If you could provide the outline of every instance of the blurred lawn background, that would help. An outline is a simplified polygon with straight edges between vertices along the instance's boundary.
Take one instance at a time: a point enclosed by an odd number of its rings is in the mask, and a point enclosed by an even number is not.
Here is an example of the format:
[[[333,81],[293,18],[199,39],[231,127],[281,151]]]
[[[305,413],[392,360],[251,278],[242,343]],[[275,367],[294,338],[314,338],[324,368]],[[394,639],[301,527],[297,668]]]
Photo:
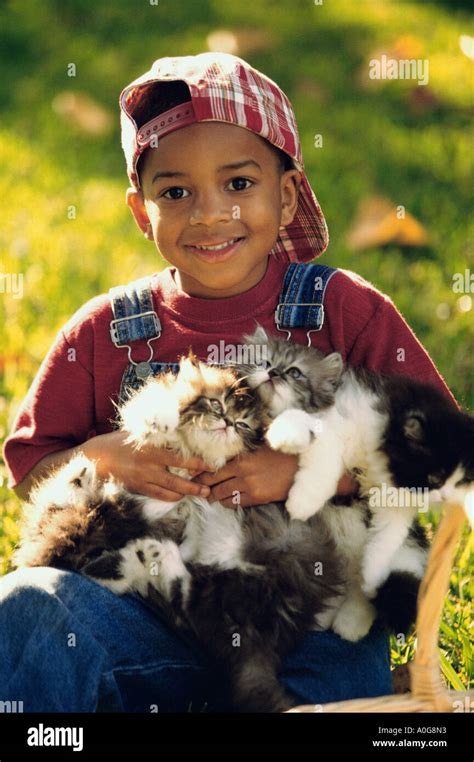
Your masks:
[[[123,86],[147,69],[160,56],[195,54],[212,48],[237,53],[278,82],[291,99],[298,119],[307,172],[329,223],[331,244],[322,261],[357,271],[391,296],[431,354],[460,403],[474,409],[473,349],[474,327],[471,296],[453,291],[453,275],[474,269],[474,243],[471,213],[472,151],[472,61],[461,49],[460,36],[473,34],[467,0],[412,2],[392,0],[325,0],[321,6],[310,0],[157,0],[106,0],[96,4],[86,0],[5,0],[0,10],[0,111],[0,274],[24,274],[24,298],[14,298],[5,285],[0,292],[0,438],[8,433],[16,410],[60,326],[92,295],[166,266],[164,261],[136,229],[123,200],[127,182],[119,137],[118,96]],[[446,605],[440,643],[444,675],[453,688],[468,687],[472,673],[470,563],[472,544],[466,532],[466,542],[459,552]],[[428,233],[429,244],[419,247],[386,243],[354,251],[346,242],[360,201],[381,195],[406,208]],[[420,88],[414,81],[369,81],[369,59],[395,51],[403,58],[429,59],[429,86]],[[0,573],[5,573],[18,530],[19,502],[6,488],[6,471],[0,462]],[[403,663],[413,656],[414,639],[401,644],[392,639],[393,664]],[[430,514],[425,522],[431,532],[438,519]],[[315,148],[314,135],[323,135],[323,148]]]

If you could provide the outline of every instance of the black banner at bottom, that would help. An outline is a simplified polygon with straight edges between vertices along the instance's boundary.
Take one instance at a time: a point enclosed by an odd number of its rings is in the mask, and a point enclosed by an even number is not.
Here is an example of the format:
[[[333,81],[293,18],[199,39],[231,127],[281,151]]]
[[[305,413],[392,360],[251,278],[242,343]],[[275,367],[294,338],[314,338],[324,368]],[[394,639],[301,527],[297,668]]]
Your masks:
[[[378,758],[395,757],[397,752],[407,753],[416,752],[420,760],[456,754],[456,762],[474,759],[472,737],[474,715],[470,712],[449,714],[329,714],[316,711],[314,713],[269,715],[213,714],[0,714],[0,762],[17,762],[18,758],[47,759],[94,759],[99,753],[132,751],[158,752],[163,749],[203,746],[227,749],[234,747],[285,747],[325,750],[357,751]]]

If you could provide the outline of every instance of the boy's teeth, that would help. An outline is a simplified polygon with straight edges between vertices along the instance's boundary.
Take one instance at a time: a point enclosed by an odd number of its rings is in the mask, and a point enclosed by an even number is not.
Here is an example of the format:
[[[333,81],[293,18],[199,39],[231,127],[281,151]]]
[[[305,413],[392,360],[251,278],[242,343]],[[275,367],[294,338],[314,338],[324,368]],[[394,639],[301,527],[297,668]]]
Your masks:
[[[239,240],[240,239],[236,238],[218,245],[208,246],[196,246],[194,247],[200,249],[204,250],[217,251],[226,248]]]

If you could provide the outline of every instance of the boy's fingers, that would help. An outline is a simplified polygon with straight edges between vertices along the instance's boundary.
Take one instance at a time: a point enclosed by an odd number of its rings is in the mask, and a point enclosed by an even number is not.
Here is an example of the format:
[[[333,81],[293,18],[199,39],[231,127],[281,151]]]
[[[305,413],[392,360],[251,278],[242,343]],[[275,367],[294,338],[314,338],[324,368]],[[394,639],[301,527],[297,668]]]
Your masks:
[[[166,465],[176,466],[199,472],[212,470],[211,466],[201,459],[197,457],[193,457],[186,459],[183,458],[171,450],[163,450],[164,455],[163,459]]]
[[[213,486],[236,476],[236,470],[235,465],[230,460],[227,464],[217,471],[211,473],[207,472],[202,473],[199,477],[195,477],[194,481],[204,485]]]
[[[164,473],[161,486],[168,491],[181,493],[180,496],[186,495],[199,496],[205,497],[209,495],[210,491],[209,487],[184,479],[173,474]]]
[[[215,500],[219,502],[224,500],[233,499],[236,501],[235,506],[238,504],[241,494],[237,487],[240,482],[236,478],[231,478],[216,485],[212,490],[211,497]]]
[[[146,491],[146,496],[154,499],[161,500],[168,502],[176,502],[182,499],[183,495],[179,493],[167,490],[163,488],[159,487],[150,484]]]

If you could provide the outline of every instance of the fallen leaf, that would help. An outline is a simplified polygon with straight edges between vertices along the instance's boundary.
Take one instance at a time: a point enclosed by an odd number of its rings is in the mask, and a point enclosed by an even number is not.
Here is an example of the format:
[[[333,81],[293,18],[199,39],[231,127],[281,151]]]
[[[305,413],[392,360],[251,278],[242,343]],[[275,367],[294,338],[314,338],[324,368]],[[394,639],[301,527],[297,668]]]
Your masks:
[[[325,103],[329,100],[329,92],[323,85],[316,81],[308,78],[303,78],[298,83],[296,89],[297,94],[316,102]]]
[[[369,76],[369,62],[373,60],[381,60],[384,55],[387,60],[393,59],[396,60],[417,60],[421,58],[424,51],[424,47],[422,41],[414,35],[402,35],[386,46],[386,47],[374,50],[368,55],[365,61],[356,74],[356,80],[363,89],[370,90],[381,86],[391,80],[379,79],[371,79]]]
[[[362,200],[353,223],[347,237],[348,244],[353,250],[358,250],[391,244],[402,246],[425,246],[429,241],[428,233],[422,225],[408,212],[395,205],[388,198],[373,196]]]
[[[213,52],[219,52],[230,53],[234,55],[246,55],[253,53],[271,50],[277,46],[278,42],[275,36],[267,31],[262,29],[243,28],[238,30],[223,29],[215,30],[209,34],[206,41],[208,49]]]
[[[234,32],[230,30],[217,30],[209,34],[206,41],[208,50],[214,52],[221,52],[236,55],[238,52],[238,45],[237,38]]]
[[[413,113],[418,114],[428,113],[436,110],[440,105],[440,100],[429,86],[426,85],[422,86],[416,86],[410,91],[409,98],[409,104]]]
[[[462,51],[469,59],[474,59],[474,37],[467,35],[461,35],[459,39],[459,44]]]
[[[63,91],[56,96],[52,103],[53,110],[65,120],[73,124],[83,132],[94,136],[98,136],[106,134],[112,129],[113,123],[113,118],[110,113],[88,95],[81,92]]]

